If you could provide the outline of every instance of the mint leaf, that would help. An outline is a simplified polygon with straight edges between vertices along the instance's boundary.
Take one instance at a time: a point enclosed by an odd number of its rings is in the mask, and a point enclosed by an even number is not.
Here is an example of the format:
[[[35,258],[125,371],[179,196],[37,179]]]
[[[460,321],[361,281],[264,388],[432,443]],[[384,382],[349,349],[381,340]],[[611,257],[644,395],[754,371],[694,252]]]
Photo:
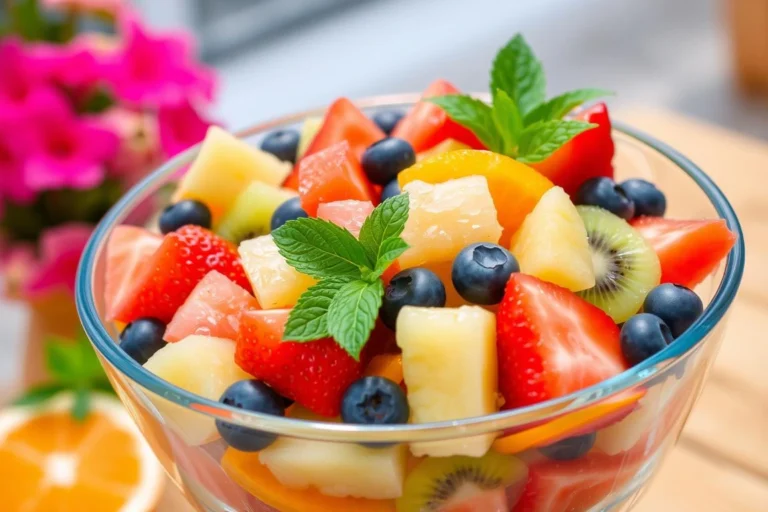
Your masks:
[[[564,93],[549,100],[541,104],[531,111],[525,117],[525,124],[529,125],[539,121],[543,121],[557,119],[561,119],[575,108],[588,101],[613,94],[612,92],[607,90],[594,88],[580,89]]]
[[[68,386],[66,384],[58,382],[54,382],[33,387],[29,389],[21,396],[14,401],[14,405],[27,406],[35,406],[45,402],[61,392],[68,390]]]
[[[533,163],[543,161],[563,145],[577,135],[598,125],[580,121],[568,120],[551,120],[536,123],[526,128],[520,136],[517,160],[524,163]]]
[[[356,281],[348,283],[341,288],[333,299],[327,313],[327,323],[329,332],[340,346],[356,360],[359,360],[360,353],[368,339],[373,328],[381,306],[384,289],[382,281],[378,279],[372,282]]]
[[[502,153],[509,155],[514,155],[518,139],[523,129],[523,121],[518,107],[505,91],[498,89],[493,97],[493,119],[497,130],[502,140]]]
[[[315,340],[329,336],[326,315],[333,299],[339,290],[350,281],[350,278],[332,278],[321,281],[308,289],[303,293],[290,313],[285,328],[283,339],[287,341],[297,341],[301,342]]]
[[[401,194],[386,200],[376,207],[370,215],[365,219],[359,234],[359,242],[363,246],[369,260],[373,262],[372,268],[376,266],[381,256],[382,243],[387,239],[399,237],[403,230],[409,215],[409,195]]]
[[[492,66],[490,88],[493,95],[498,90],[503,90],[514,102],[523,116],[524,116],[545,100],[546,79],[541,62],[537,59],[523,37],[519,33],[504,47],[497,53]]]
[[[77,344],[73,342],[52,338],[45,341],[44,352],[46,366],[53,377],[61,381],[68,382],[74,382],[80,377],[79,372],[81,368],[81,351]]]
[[[367,256],[363,247],[349,231],[330,222],[314,218],[300,218],[289,222],[272,232],[272,236],[281,254],[291,266],[300,272],[318,279],[346,276],[359,279],[364,268],[373,269],[375,262]]]
[[[482,101],[466,95],[446,95],[428,98],[424,100],[435,104],[441,107],[452,120],[472,131],[487,148],[493,150],[501,149],[493,119],[491,107]]]
[[[409,246],[402,238],[396,237],[398,238],[390,238],[382,242],[380,249],[380,255],[377,261],[372,277],[379,278],[393,262],[409,248]]]
[[[71,412],[73,418],[77,421],[84,421],[86,418],[90,410],[91,398],[90,390],[86,388],[79,388],[75,390],[74,401]]]

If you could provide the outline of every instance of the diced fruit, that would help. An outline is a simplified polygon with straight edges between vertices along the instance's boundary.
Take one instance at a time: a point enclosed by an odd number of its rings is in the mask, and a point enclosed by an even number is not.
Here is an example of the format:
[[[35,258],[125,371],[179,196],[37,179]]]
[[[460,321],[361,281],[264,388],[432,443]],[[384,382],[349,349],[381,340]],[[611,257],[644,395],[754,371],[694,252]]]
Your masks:
[[[406,396],[398,382],[393,381],[383,377],[375,376],[364,376],[351,384],[346,390],[342,400],[341,415],[342,419],[345,423],[360,424],[407,424],[409,417],[409,408]]]
[[[497,243],[502,231],[496,218],[497,212],[488,188],[488,181],[482,176],[469,176],[432,185],[421,181],[412,181],[403,188],[409,194],[410,202],[409,216],[401,237],[411,246],[399,259],[400,265],[405,268],[419,266],[425,263],[452,261],[461,249],[472,243],[481,242]]]
[[[374,184],[385,185],[395,179],[399,172],[413,165],[416,161],[415,152],[408,142],[402,139],[392,137],[388,137],[375,143],[366,149],[361,158],[361,165],[368,179]]]
[[[632,366],[639,364],[667,347],[674,339],[669,327],[657,316],[647,313],[643,313],[632,316],[624,323],[621,329],[620,341],[625,360]]]
[[[303,209],[311,216],[315,216],[319,205],[324,203],[342,200],[350,200],[373,201],[373,191],[368,183],[360,166],[359,160],[355,157],[346,141],[342,141],[321,151],[304,157],[298,164],[298,189]]]
[[[189,199],[167,206],[161,213],[159,220],[159,226],[161,233],[166,234],[176,230],[186,225],[195,225],[210,229],[212,221],[211,212],[205,204],[197,200]]]
[[[250,311],[243,314],[235,359],[240,367],[256,378],[262,380],[282,395],[293,400],[316,413],[328,417],[338,416],[343,395],[348,386],[362,375],[364,362],[356,361],[331,339],[323,339],[304,343],[281,341],[289,310],[272,310],[268,311]]]
[[[392,136],[407,140],[417,153],[433,147],[446,139],[454,139],[475,148],[482,149],[483,145],[471,131],[450,119],[446,113],[437,105],[422,100],[414,105],[392,132]],[[424,91],[422,98],[454,94],[460,94],[459,90],[445,80],[436,80]]]
[[[674,338],[678,337],[690,327],[703,313],[703,304],[701,298],[693,291],[683,286],[669,283],[663,283],[649,292],[643,304],[643,311],[657,316],[667,324]]]
[[[238,408],[250,412],[255,412],[277,416],[285,416],[285,400],[268,386],[258,380],[248,379],[236,382],[226,389],[220,399],[223,404]],[[226,422],[222,420],[216,420],[216,426],[219,433],[228,445],[238,450],[251,452],[261,450],[272,444],[278,437],[274,434],[260,431]]]
[[[599,103],[576,114],[575,119],[597,124],[598,126],[580,134],[564,145],[543,162],[532,164],[535,169],[548,178],[555,184],[563,188],[568,194],[573,195],[581,184],[588,179],[600,176],[613,178],[613,170],[612,161],[615,149],[612,137],[612,130],[608,110],[604,103]]]
[[[635,205],[632,199],[628,197],[620,185],[617,185],[611,178],[605,177],[596,177],[588,180],[580,186],[575,195],[574,201],[577,205],[596,206],[608,211],[619,217],[628,220],[632,219],[635,215]]]
[[[528,470],[524,462],[514,457],[491,452],[480,458],[457,456],[446,458],[427,458],[417,465],[409,474],[405,482],[403,496],[397,500],[397,512],[421,512],[427,510],[460,512],[481,511],[498,511],[509,510],[509,497],[519,496],[528,479]]]
[[[348,230],[357,237],[365,220],[370,214],[374,208],[373,204],[369,201],[344,200],[320,204],[317,211],[317,218],[323,219],[331,222]]]
[[[457,255],[452,267],[452,283],[457,292],[466,300],[474,304],[491,305],[499,303],[503,297],[506,284],[511,274],[520,270],[518,263],[514,256],[504,248],[496,244],[484,243],[476,243],[465,248]]]
[[[307,149],[316,135],[323,123],[323,117],[312,116],[314,117],[307,117],[303,122],[300,133],[300,138],[297,150],[297,159],[302,157],[305,154]],[[295,174],[290,175],[295,177]]]
[[[293,190],[278,188],[255,180],[237,196],[232,205],[217,227],[217,234],[236,244],[248,239],[270,233],[273,215],[277,209],[287,201],[298,196]]]
[[[290,266],[280,254],[270,234],[260,237],[242,242],[239,247],[239,252],[247,275],[250,280],[257,299],[262,308],[267,309],[283,308],[293,306],[304,291],[316,283],[312,277],[300,273]]]
[[[436,308],[444,306],[446,301],[446,293],[444,285],[437,275],[426,269],[417,267],[401,271],[393,277],[386,288],[380,312],[380,317],[383,323],[392,330],[396,330],[396,323],[399,313],[405,305]]]
[[[517,258],[522,272],[567,288],[573,291],[578,291],[590,288],[596,285],[591,253],[584,224],[578,212],[563,189],[559,187],[553,187],[544,194],[532,212],[528,215],[512,241],[511,250]]]
[[[184,303],[178,310],[168,325],[165,335],[165,340],[169,342],[177,342],[190,335],[198,334],[235,340],[239,329],[239,318],[242,312],[252,309],[260,309],[258,302],[252,295],[217,271],[211,271],[198,283]]]
[[[251,377],[237,366],[234,361],[235,345],[232,340],[198,335],[194,335],[176,343],[170,343],[153,355],[144,366],[147,370],[171,384],[208,399],[216,401],[229,386],[238,381]],[[218,435],[214,419],[172,403],[161,397],[150,394],[150,398],[167,423],[190,445],[200,445],[216,439]]]
[[[452,139],[447,139],[433,147],[417,154],[416,157],[419,162],[447,152],[459,150],[472,149],[467,145]]]
[[[260,145],[261,150],[276,156],[279,160],[294,163],[296,162],[297,152],[300,139],[300,134],[296,130],[290,129],[280,129],[271,132],[265,136]]]
[[[554,460],[562,461],[575,460],[584,456],[592,449],[595,443],[596,436],[595,432],[583,435],[567,438],[557,442],[540,448],[540,452],[548,458]]]
[[[404,374],[413,424],[482,416],[496,412],[497,361],[496,340],[496,317],[480,307],[468,306],[457,308],[430,308],[407,306],[400,311],[397,322],[397,342],[402,351]],[[453,455],[484,456],[493,441],[495,433],[440,442],[411,443],[411,452],[417,456],[447,457]]]
[[[391,109],[379,110],[373,114],[372,119],[377,126],[387,135],[391,134],[397,124],[405,115],[405,113],[399,110]]]
[[[115,308],[115,319],[127,323],[142,317],[154,317],[165,323],[170,322],[176,312],[186,300],[197,284],[213,269],[247,290],[251,289],[234,245],[211,232],[198,226],[188,225],[165,236],[161,245],[143,268],[142,273],[134,278],[134,285]]]
[[[386,378],[394,382],[399,383],[403,382],[402,354],[381,354],[372,358],[365,370],[365,375],[378,376]]]
[[[137,362],[142,365],[153,355],[159,350],[163,348],[166,344],[163,338],[166,328],[165,324],[154,318],[140,318],[127,325],[120,334],[120,345],[121,349]]]
[[[218,127],[214,126],[209,129],[196,158],[181,181],[174,195],[174,202],[184,199],[197,199],[202,201],[211,209],[214,226],[237,195],[250,183],[256,180],[275,186],[280,185],[292,168],[290,163],[282,162],[275,156],[253,147]]]
[[[291,220],[295,220],[299,218],[307,218],[308,216],[307,212],[302,208],[300,198],[297,196],[288,199],[278,206],[273,213],[270,221],[270,225],[272,232]]]
[[[495,206],[495,213],[504,231],[500,244],[507,248],[511,237],[522,223],[524,219],[534,208],[544,193],[552,187],[552,183],[533,169],[508,157],[487,151],[461,150],[442,154],[435,157],[418,163],[398,175],[400,186],[405,189],[406,185],[415,180],[436,184],[463,177],[477,175],[485,177]],[[475,240],[496,242],[499,240]]]
[[[603,310],[617,323],[622,323],[639,310],[648,292],[659,283],[661,273],[658,258],[649,244],[624,220],[603,209],[592,206],[579,206],[577,208],[585,227],[592,257],[595,285],[591,288],[578,292],[581,297]]]
[[[642,179],[629,179],[620,184],[621,188],[626,196],[635,203],[635,216],[649,216],[662,217],[666,209],[666,199],[664,195],[654,184]]]
[[[382,188],[380,200],[382,202],[392,197],[399,195],[401,192],[401,190],[398,182],[396,178]]]
[[[509,409],[534,404],[574,392],[619,374],[626,369],[619,343],[619,329],[610,317],[601,310],[582,299],[569,290],[524,274],[516,273],[510,278],[505,296],[499,308],[497,318],[497,338],[499,358],[499,388],[505,400],[504,408]]]
[[[727,256],[736,241],[736,235],[728,229],[725,221],[721,219],[705,220],[674,220],[652,217],[641,217],[632,221],[632,225],[650,244],[659,257],[661,265],[661,282],[679,284],[692,289],[716,269],[721,260]]]
[[[115,319],[118,312],[117,308],[125,299],[133,287],[136,280],[144,271],[150,259],[162,242],[162,238],[157,235],[139,227],[127,225],[120,225],[114,228],[107,244],[106,255],[105,286],[104,297],[106,317],[109,321]]]
[[[313,487],[302,489],[289,488],[281,484],[266,466],[259,461],[259,454],[242,452],[230,448],[225,453],[221,462],[223,468],[232,480],[266,505],[282,512],[395,512],[394,503],[389,500],[371,500],[360,498],[345,498],[326,496]]]
[[[281,484],[294,489],[304,489],[310,486],[315,487],[326,496],[367,498],[372,499],[391,499],[401,497],[403,490],[407,457],[407,444],[402,444],[381,448],[369,448],[355,444],[312,441],[285,437],[281,437],[272,445],[259,453],[259,461],[266,466]]]

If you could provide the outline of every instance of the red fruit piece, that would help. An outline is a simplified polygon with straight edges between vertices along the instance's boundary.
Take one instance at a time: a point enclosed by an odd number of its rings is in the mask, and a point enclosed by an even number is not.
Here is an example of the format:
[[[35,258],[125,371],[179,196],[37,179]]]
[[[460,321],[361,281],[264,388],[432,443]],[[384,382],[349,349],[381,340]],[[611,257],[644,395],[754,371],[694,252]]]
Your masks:
[[[614,152],[614,146],[611,123],[607,107],[604,103],[600,103],[578,113],[573,119],[594,123],[598,126],[580,134],[564,145],[544,161],[530,165],[557,185],[561,187],[569,194],[574,194],[582,183],[588,179],[600,176],[613,177],[614,173],[612,163]]]
[[[115,308],[117,320],[127,323],[142,317],[154,317],[166,323],[170,322],[177,311],[186,300],[197,284],[212,270],[216,270],[238,285],[250,292],[251,288],[242,266],[235,246],[206,229],[198,226],[188,225],[166,235],[160,246],[135,280],[133,288]]]
[[[338,201],[320,204],[317,211],[317,218],[323,219],[345,228],[357,237],[365,220],[370,214],[374,208],[372,203],[368,201],[359,201],[350,200],[346,201]]]
[[[115,320],[117,313],[117,308],[131,290],[137,278],[142,272],[151,256],[163,242],[161,237],[140,227],[127,225],[118,225],[113,231],[109,238],[106,251],[105,289],[104,294],[106,316],[108,320]]]
[[[356,361],[330,338],[303,343],[282,341],[283,332],[290,310],[276,310],[250,311],[243,313],[234,361],[245,371],[265,382],[282,395],[294,400],[311,411],[324,416],[333,417],[339,415],[342,397],[349,385],[361,376],[365,365],[362,361]]]
[[[320,204],[343,200],[373,201],[373,191],[364,174],[358,159],[352,152],[349,145],[345,140],[301,160],[298,165],[299,171],[299,185],[298,189],[302,206],[309,216],[315,217]]]
[[[410,143],[416,152],[421,152],[428,149],[449,138],[459,141],[475,149],[486,149],[483,145],[471,131],[450,119],[446,113],[437,105],[424,101],[420,101],[414,105],[408,113],[397,125],[393,131],[392,136],[404,139]],[[432,83],[422,94],[422,98],[455,94],[460,94],[459,90],[447,81],[440,79]]]
[[[619,344],[619,329],[607,314],[566,289],[524,274],[514,273],[510,279],[497,314],[497,343],[499,363],[499,388],[505,400],[504,408],[509,409],[533,404],[565,395],[598,383],[627,369]]]
[[[213,270],[207,274],[197,285],[184,303],[178,310],[167,327],[164,338],[168,342],[177,342],[190,335],[197,334],[235,340],[239,331],[239,319],[243,311],[260,308],[258,301],[248,292],[217,271]]]
[[[691,288],[701,283],[710,273],[714,271],[722,259],[727,256],[736,241],[736,235],[728,229],[725,221],[721,219],[689,220],[673,220],[655,217],[642,217],[633,220],[631,224],[651,245],[659,257],[662,273],[661,282],[679,284]]]

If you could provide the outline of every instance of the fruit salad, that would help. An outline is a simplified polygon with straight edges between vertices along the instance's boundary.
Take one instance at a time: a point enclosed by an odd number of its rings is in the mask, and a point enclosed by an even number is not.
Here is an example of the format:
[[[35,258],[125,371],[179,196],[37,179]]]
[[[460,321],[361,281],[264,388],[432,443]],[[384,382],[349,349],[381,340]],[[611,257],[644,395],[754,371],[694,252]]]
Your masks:
[[[268,133],[256,148],[219,128],[212,128],[155,225],[116,227],[107,246],[105,312],[121,328],[120,346],[136,363],[173,385],[241,410],[279,417],[365,426],[428,424],[477,418],[546,403],[611,379],[667,349],[701,317],[705,304],[693,289],[718,267],[736,241],[723,220],[665,218],[665,193],[644,179],[614,180],[611,122],[603,89],[580,89],[546,99],[542,66],[520,35],[498,52],[492,67],[489,103],[464,94],[443,79],[434,82],[408,111],[379,109],[370,117],[345,97],[330,104],[323,118],[308,118],[300,130],[282,129]],[[689,405],[675,379],[627,391],[523,427],[407,443],[330,443],[284,436],[211,418],[153,396],[154,405],[174,434],[189,447],[225,446],[220,462],[228,477],[258,502],[280,511],[429,512],[578,512],[602,508],[611,494],[635,478]]]

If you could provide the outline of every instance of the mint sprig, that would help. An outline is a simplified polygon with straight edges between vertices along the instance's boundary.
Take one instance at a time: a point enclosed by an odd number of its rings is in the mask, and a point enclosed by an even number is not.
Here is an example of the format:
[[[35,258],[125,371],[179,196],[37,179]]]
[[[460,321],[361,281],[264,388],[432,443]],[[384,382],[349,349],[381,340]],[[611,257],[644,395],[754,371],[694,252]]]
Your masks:
[[[304,218],[290,221],[271,233],[280,253],[292,267],[319,280],[319,282],[305,291],[289,314],[283,337],[285,341],[305,342],[331,337],[353,358],[358,359],[373,328],[385,293],[381,276],[391,263],[408,248],[408,244],[400,237],[409,215],[409,201],[407,193],[386,200],[373,210],[364,222],[358,240],[347,230],[329,222],[314,218]]]
[[[471,130],[488,149],[517,159],[527,164],[543,161],[578,134],[597,126],[596,124],[564,119],[573,109],[588,101],[611,94],[608,90],[596,89],[581,89],[564,93],[546,101],[546,79],[542,65],[522,36],[518,34],[497,53],[492,65],[490,85],[492,98],[492,106],[466,95],[448,95],[429,98],[425,100],[440,106],[452,120]]]

